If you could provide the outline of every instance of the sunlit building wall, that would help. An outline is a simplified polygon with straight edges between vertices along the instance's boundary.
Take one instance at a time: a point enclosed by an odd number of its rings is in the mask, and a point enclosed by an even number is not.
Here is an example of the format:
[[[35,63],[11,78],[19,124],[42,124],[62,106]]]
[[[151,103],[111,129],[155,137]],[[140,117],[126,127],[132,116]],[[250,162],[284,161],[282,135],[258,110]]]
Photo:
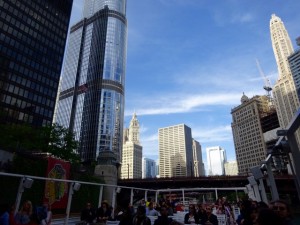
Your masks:
[[[159,129],[159,175],[161,178],[166,177],[174,177],[191,176],[193,169],[193,158],[192,135],[191,128],[190,128],[184,124],[178,124],[180,125],[171,126]]]
[[[208,147],[206,148],[207,160],[208,171],[208,175],[212,176],[217,175],[224,175],[225,173],[224,164],[226,161],[226,153],[224,149],[219,146],[215,146],[213,147]]]
[[[294,52],[292,44],[290,38],[282,20],[277,16],[273,14],[270,21],[270,32],[273,50],[277,65],[278,71],[278,78],[273,88],[274,101],[280,125],[282,129],[286,128],[289,124],[294,115],[297,111],[300,105],[296,90],[295,85],[288,60],[288,56],[290,56]],[[297,132],[298,143],[299,141],[299,132]]]

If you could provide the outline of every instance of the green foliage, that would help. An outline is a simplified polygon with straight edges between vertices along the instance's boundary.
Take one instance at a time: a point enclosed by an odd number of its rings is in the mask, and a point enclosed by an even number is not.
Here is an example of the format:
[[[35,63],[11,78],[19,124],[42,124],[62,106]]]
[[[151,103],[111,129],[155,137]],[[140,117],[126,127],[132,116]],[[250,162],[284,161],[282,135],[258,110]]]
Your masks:
[[[79,157],[76,153],[78,143],[75,139],[75,135],[66,128],[56,124],[49,126],[36,128],[31,126],[27,124],[0,124],[0,147],[7,150],[17,152],[38,152],[49,153],[58,158],[72,162],[79,161]]]

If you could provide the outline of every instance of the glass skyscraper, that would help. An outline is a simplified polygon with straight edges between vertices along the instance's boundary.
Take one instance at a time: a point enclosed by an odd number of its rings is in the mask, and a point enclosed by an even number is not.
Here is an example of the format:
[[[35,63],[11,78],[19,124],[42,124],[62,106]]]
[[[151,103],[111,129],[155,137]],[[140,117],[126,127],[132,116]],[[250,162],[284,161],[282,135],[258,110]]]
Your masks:
[[[0,122],[12,124],[21,123],[27,123],[37,127],[51,124],[53,117],[55,104],[62,65],[73,0],[28,0],[24,1],[14,0],[0,0]]]
[[[100,160],[102,155],[113,156],[111,159],[119,163],[122,149],[122,138],[124,114],[124,93],[126,62],[127,36],[126,0],[86,0],[83,12],[83,19],[71,27],[69,39],[63,71],[60,94],[57,109],[56,120],[55,122],[68,128],[75,133],[76,140],[78,140],[80,144],[78,151],[82,160],[89,162],[97,160],[101,164]]]

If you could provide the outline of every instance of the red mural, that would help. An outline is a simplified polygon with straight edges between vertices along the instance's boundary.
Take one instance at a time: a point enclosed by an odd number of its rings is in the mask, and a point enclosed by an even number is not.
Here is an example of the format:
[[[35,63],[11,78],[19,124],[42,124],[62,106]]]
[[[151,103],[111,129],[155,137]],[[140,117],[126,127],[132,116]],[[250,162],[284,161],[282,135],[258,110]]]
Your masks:
[[[44,201],[48,202],[51,206],[52,209],[59,208],[65,208],[67,207],[68,195],[68,183],[66,182],[53,181],[47,180],[45,186],[45,192]],[[67,180],[69,177],[70,167],[70,163],[68,162],[53,158],[49,157],[48,160],[48,165],[46,177],[50,178]]]

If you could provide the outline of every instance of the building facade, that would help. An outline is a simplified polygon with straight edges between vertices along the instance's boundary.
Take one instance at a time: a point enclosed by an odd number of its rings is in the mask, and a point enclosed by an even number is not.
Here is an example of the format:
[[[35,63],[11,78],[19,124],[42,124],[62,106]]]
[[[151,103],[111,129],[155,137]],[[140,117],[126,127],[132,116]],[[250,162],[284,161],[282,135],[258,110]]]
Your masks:
[[[99,164],[117,164],[121,162],[124,113],[124,91],[126,62],[127,38],[126,0],[86,0],[83,12],[83,19],[71,27],[65,61],[63,71],[60,94],[57,109],[56,122],[68,128],[75,133],[75,137],[79,142],[78,153],[83,161],[90,162],[97,160]],[[105,155],[110,155],[109,159],[106,157],[100,158]]]
[[[288,60],[290,67],[294,82],[298,98],[299,100],[300,98],[300,47],[298,47],[298,49],[292,54],[288,57]],[[300,46],[300,37],[299,37],[295,40],[297,40],[297,45]]]
[[[137,117],[135,112],[130,122],[130,125],[128,129],[125,129],[124,134],[124,138],[125,142],[123,144],[122,158],[121,169],[121,179],[130,179],[134,178],[139,179],[137,178],[142,178],[142,152],[142,146],[140,145],[139,134],[139,122],[137,118]]]
[[[204,176],[205,174],[204,164],[202,158],[202,150],[201,146],[199,142],[193,139],[192,143],[193,145],[193,154],[194,166],[193,170],[194,170],[193,176],[195,177]]]
[[[269,111],[269,98],[266,96],[255,96],[250,99],[243,93],[241,100],[241,105],[236,107],[231,110],[232,118],[232,128],[235,150],[238,169],[240,175],[246,175],[250,172],[250,168],[255,166],[260,165],[261,161],[265,159],[267,151],[266,150],[266,146],[264,138],[264,134],[261,123],[261,118],[265,113]]]
[[[238,175],[238,170],[237,161],[228,161],[224,163],[225,175],[228,176],[234,176]]]
[[[52,124],[52,122],[62,65],[73,0],[48,0],[40,1],[36,0],[20,1],[0,1],[0,103],[0,123],[26,123],[38,127]]]
[[[288,56],[289,56],[294,52],[292,44],[287,31],[281,19],[277,15],[273,14],[270,21],[270,31],[273,50],[277,65],[278,71],[279,76],[273,88],[274,101],[280,125],[282,129],[286,128],[291,120],[298,109],[300,105],[290,67],[288,60]]]
[[[142,162],[142,178],[155,178],[156,176],[156,164],[155,160],[148,158],[143,157]]]
[[[190,128],[184,124],[175,125],[163,128],[160,128],[158,132],[159,146],[159,174],[160,178],[167,177],[173,177],[192,176],[193,172],[193,158],[192,135],[191,128]]]
[[[212,147],[208,147],[206,148],[207,160],[208,175],[212,176],[217,175],[225,175],[225,171],[224,164],[226,161],[226,153],[224,149],[219,146],[216,146]]]

